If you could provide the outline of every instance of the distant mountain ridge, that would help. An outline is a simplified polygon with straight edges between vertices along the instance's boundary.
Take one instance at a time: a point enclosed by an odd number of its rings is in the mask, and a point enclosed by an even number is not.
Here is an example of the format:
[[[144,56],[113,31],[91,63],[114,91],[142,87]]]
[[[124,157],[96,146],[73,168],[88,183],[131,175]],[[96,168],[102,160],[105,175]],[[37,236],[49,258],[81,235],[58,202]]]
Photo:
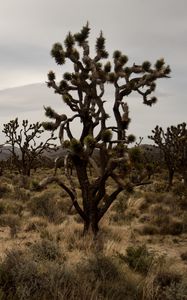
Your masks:
[[[149,158],[158,161],[162,160],[162,156],[159,148],[153,145],[147,144],[141,144],[140,147],[146,154]],[[58,145],[57,150],[44,150],[42,155],[54,161],[58,156],[61,157],[65,157],[66,153],[67,155],[67,150],[62,148],[63,147],[59,146]],[[0,161],[5,161],[11,157],[11,151],[10,153],[11,146],[1,146],[0,149]],[[19,148],[15,148],[16,153],[20,158],[21,156],[21,152]],[[96,158],[98,158],[99,153],[95,153]]]
[[[54,160],[57,156],[64,156],[66,151],[60,147],[58,147],[56,151],[52,150],[46,151],[48,150],[44,150],[43,155],[43,156],[52,159],[50,160]],[[4,161],[8,160],[11,156],[11,150],[10,152],[11,146],[1,146],[0,149],[0,161]],[[15,147],[15,151],[17,155],[21,158],[21,152],[19,148]]]

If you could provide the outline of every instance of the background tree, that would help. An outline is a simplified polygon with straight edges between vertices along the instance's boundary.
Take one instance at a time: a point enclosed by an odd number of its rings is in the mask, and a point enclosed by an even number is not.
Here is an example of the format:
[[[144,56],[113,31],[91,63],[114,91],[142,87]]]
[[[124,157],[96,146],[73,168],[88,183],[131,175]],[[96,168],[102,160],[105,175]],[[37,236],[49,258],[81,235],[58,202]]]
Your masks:
[[[169,187],[171,187],[173,179],[174,174],[176,170],[180,172],[183,176],[185,183],[186,186],[187,184],[187,132],[186,123],[183,123],[176,126],[172,126],[167,128],[166,132],[161,128],[163,127],[156,126],[154,130],[152,130],[153,135],[148,137],[151,139],[155,142],[163,153],[169,176]]]
[[[70,31],[66,36],[63,47],[61,43],[55,43],[52,48],[51,54],[58,65],[63,65],[68,58],[73,65],[74,69],[72,73],[66,72],[63,75],[63,79],[58,83],[55,79],[55,73],[51,70],[48,75],[48,87],[53,88],[55,93],[62,95],[63,101],[71,110],[73,115],[69,117],[64,114],[59,114],[49,107],[44,108],[47,116],[55,121],[51,122],[45,122],[43,127],[47,130],[54,130],[59,128],[59,136],[62,146],[68,148],[68,156],[70,156],[76,170],[78,180],[82,194],[82,204],[78,204],[76,190],[72,179],[67,173],[69,180],[69,187],[59,180],[51,177],[51,181],[56,180],[67,192],[70,196],[77,211],[83,219],[85,232],[90,228],[96,234],[98,230],[98,223],[104,215],[118,195],[124,189],[128,190],[132,188],[129,175],[130,166],[128,156],[124,154],[127,152],[127,144],[135,139],[133,136],[127,136],[126,131],[130,122],[128,106],[124,99],[133,92],[136,92],[142,96],[144,104],[151,106],[157,101],[155,97],[149,98],[150,94],[154,91],[156,86],[155,81],[159,78],[167,78],[170,71],[169,66],[165,66],[164,59],[159,59],[152,68],[150,62],[146,61],[139,65],[134,64],[127,67],[128,57],[119,51],[113,52],[113,64],[109,60],[103,64],[101,63],[109,57],[105,47],[105,40],[102,31],[97,39],[95,45],[96,55],[91,58],[88,40],[90,29],[88,24],[78,33],[73,35]],[[104,104],[106,100],[104,97],[105,91],[105,87],[108,83],[112,84],[114,88],[113,112],[115,120],[115,124],[110,127],[107,123],[109,116],[105,109]],[[82,130],[79,138],[73,136],[70,123],[79,118]],[[106,188],[109,178],[113,179],[115,187],[113,192],[109,195],[106,194]],[[96,177],[89,178],[87,168],[90,162],[95,171]],[[91,156],[97,149],[100,159],[96,162]]]
[[[37,143],[37,140],[41,138],[41,136],[44,131],[41,124],[38,122],[34,124],[29,124],[27,120],[23,120],[21,130],[17,117],[15,120],[11,120],[8,124],[4,124],[3,134],[4,133],[7,139],[4,145],[10,145],[10,150],[12,157],[12,162],[18,170],[20,174],[30,176],[31,168],[36,168],[36,163],[40,160],[42,155],[45,150],[47,151],[51,149],[55,149],[57,147],[51,142],[56,139],[52,133],[48,139],[42,142]]]

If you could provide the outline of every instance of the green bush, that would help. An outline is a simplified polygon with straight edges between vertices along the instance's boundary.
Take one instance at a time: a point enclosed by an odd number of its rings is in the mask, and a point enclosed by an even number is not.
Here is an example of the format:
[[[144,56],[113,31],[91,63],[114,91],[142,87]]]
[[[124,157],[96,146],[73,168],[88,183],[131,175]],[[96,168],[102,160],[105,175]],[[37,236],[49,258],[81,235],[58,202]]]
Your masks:
[[[147,274],[152,264],[154,259],[154,255],[148,251],[146,246],[144,245],[140,246],[129,246],[126,250],[126,255],[119,254],[119,257],[128,264],[128,266],[134,270],[139,272],[143,274]]]

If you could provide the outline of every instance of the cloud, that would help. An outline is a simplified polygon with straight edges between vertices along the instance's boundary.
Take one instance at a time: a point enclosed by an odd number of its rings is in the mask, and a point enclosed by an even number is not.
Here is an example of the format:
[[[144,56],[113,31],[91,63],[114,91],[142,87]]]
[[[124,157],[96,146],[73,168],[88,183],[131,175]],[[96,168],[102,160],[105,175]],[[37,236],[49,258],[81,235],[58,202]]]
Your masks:
[[[2,123],[6,123],[18,116],[20,121],[27,118],[30,122],[34,122],[47,120],[44,114],[44,110],[43,106],[50,106],[61,114],[67,114],[68,118],[73,114],[63,101],[60,95],[56,94],[44,84],[35,84],[31,85],[15,88],[5,90],[0,92],[0,118]],[[177,99],[173,96],[163,93],[158,90],[157,97],[158,95],[158,103],[151,107],[148,107],[142,104],[142,99],[135,94],[127,98],[127,101],[129,105],[131,122],[129,128],[129,133],[133,133],[137,136],[144,136],[144,141],[148,141],[147,137],[155,126],[159,124],[165,128],[173,124],[177,124],[185,121],[187,108],[187,103],[185,98]],[[113,91],[112,86],[107,88],[104,98],[106,100],[105,107],[110,116],[108,124],[114,125],[113,109]],[[77,138],[80,134],[81,126],[79,120],[78,120],[71,125],[74,134]],[[1,140],[4,140],[4,136],[0,133]]]

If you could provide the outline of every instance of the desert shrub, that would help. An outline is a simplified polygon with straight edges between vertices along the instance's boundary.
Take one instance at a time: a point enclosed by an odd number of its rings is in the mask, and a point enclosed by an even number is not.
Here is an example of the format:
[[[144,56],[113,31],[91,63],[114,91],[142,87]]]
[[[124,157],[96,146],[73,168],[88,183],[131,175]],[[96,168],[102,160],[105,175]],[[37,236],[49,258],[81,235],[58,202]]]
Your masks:
[[[24,253],[20,251],[16,250],[8,252],[4,260],[0,265],[0,287],[2,295],[2,299],[26,300],[27,299],[35,300],[42,299],[40,300],[52,299],[62,299],[66,300],[71,299],[81,299],[78,294],[79,290],[77,287],[76,281],[72,273],[68,271],[65,267],[63,263],[58,263],[47,261],[45,261],[42,265],[36,261],[31,258],[28,253]],[[78,295],[78,298],[73,296]]]
[[[162,294],[163,294],[163,298],[161,299],[172,300],[186,300],[187,298],[187,279],[185,276],[183,279],[176,283],[177,282],[172,282],[169,286],[165,287],[165,288]]]
[[[174,197],[172,193],[164,192],[148,192],[146,193],[145,194],[145,199],[146,199],[148,203],[154,203],[162,205],[164,204],[169,206],[173,206],[175,202],[176,205],[176,197]]]
[[[127,222],[128,220],[129,222],[129,216],[127,219],[126,216],[122,213],[114,213],[116,214],[111,214],[109,218],[110,223],[112,223],[120,225],[125,225],[123,224]]]
[[[185,183],[179,182],[173,186],[172,189],[173,194],[181,198],[184,196],[187,196],[187,190],[184,184]]]
[[[4,202],[0,202],[0,215],[5,213],[6,211],[6,204]]]
[[[154,286],[157,291],[158,294],[157,299],[161,300],[163,299],[170,300],[174,300],[179,299],[177,300],[182,300],[186,299],[187,293],[187,282],[186,278],[181,276],[178,272],[169,268],[166,268],[167,266],[160,268],[154,279]]]
[[[171,217],[167,227],[165,224],[165,226],[160,228],[160,232],[161,234],[165,234],[178,235],[183,233],[183,223],[181,221],[172,219]]]
[[[8,213],[19,215],[17,216],[21,217],[23,213],[24,207],[22,204],[23,203],[14,202],[10,202],[8,203],[6,209],[7,207],[7,212],[10,212]]]
[[[183,210],[187,210],[187,195],[185,196],[180,197],[182,198],[176,199],[178,200],[178,204],[181,209]]]
[[[182,216],[183,232],[186,233],[187,231],[187,212],[184,212]]]
[[[59,208],[65,215],[69,214],[70,215],[78,215],[77,212],[72,204],[72,203],[68,197],[67,198],[67,194],[66,196],[61,196],[61,199],[58,199],[57,204]]]
[[[127,247],[126,251],[126,255],[120,254],[119,255],[120,258],[127,263],[130,268],[143,274],[147,274],[153,262],[154,258],[154,257],[153,253],[149,252],[145,244],[141,246],[131,246]]]
[[[33,179],[30,183],[30,189],[34,191],[40,190],[39,181],[35,179]]]
[[[149,222],[151,221],[151,216],[148,214],[142,214],[141,216],[140,214],[139,221],[140,222],[142,223]]]
[[[180,299],[186,299],[184,298],[171,298],[169,297],[174,286],[176,286],[178,290],[179,294],[180,286],[181,282],[182,284],[183,277],[179,270],[177,269],[175,264],[173,264],[174,261],[170,259],[167,259],[167,256],[164,255],[155,257],[154,261],[146,277],[144,278],[143,283],[143,299],[148,300],[161,300],[165,299],[169,300]]]
[[[166,268],[162,268],[158,273],[156,276],[155,281],[155,283],[159,285],[162,288],[166,288],[164,287],[169,286],[173,283],[179,283],[181,279],[181,275],[175,272],[170,270],[170,269],[167,270]]]
[[[117,299],[121,300],[126,299],[128,300],[133,299],[139,299],[138,296],[140,296],[141,291],[138,288],[136,282],[131,282],[122,270],[120,266],[118,261],[113,258],[102,255],[95,255],[87,260],[82,262],[78,266],[78,279],[80,283],[83,282],[88,286],[90,290],[94,291],[97,286],[97,293],[95,299],[110,299],[112,300]]]
[[[42,285],[42,281],[39,276],[36,263],[32,260],[25,257],[22,252],[15,250],[11,250],[13,251],[8,252],[5,260],[1,263],[0,268],[0,286],[3,292],[4,299],[13,299],[17,300],[22,299],[35,299],[30,297],[36,293],[37,290],[41,289]]]
[[[158,219],[156,222],[159,228],[159,233],[164,235],[168,234],[173,235],[178,235],[183,233],[183,225],[182,221],[173,219],[172,217],[168,216],[167,215],[164,221],[164,218],[160,220],[160,225],[158,221]]]
[[[7,184],[2,184],[1,182],[0,187],[0,198],[1,198],[6,194],[11,191],[10,190],[10,189]]]
[[[186,251],[182,253],[181,254],[181,258],[182,260],[187,261],[187,251]]]
[[[46,229],[42,229],[40,232],[40,238],[43,239],[48,239],[49,241],[53,241],[54,239],[54,237],[50,231],[45,228]]]
[[[37,196],[33,197],[29,203],[28,207],[32,214],[35,215],[43,217],[47,217],[50,222],[53,222],[57,224],[62,222],[63,220],[62,212],[59,208],[57,200],[54,197],[54,193],[49,192],[45,192]]]
[[[25,299],[35,300],[42,299],[40,300],[53,299],[74,300],[81,299],[88,300],[93,299],[104,300],[108,299],[113,300],[117,299],[122,300],[142,299],[142,294],[140,285],[138,283],[139,281],[134,277],[129,276],[128,269],[124,271],[116,258],[110,258],[103,255],[97,256],[93,256],[80,262],[78,265],[73,267],[67,266],[65,261],[61,259],[53,260],[46,258],[39,259],[36,255],[35,249],[31,248],[24,251],[12,250],[7,253],[4,259],[0,264],[0,295],[2,299],[27,300]]]
[[[17,234],[20,228],[20,219],[17,215],[11,214],[2,214],[0,217],[0,226],[6,227],[7,225],[10,229],[10,234],[12,238],[16,237]]]
[[[159,232],[159,230],[157,226],[150,224],[145,224],[141,227],[140,232],[141,234],[146,235],[151,235],[158,234]]]
[[[150,212],[152,215],[152,222],[157,225],[159,226],[160,224],[164,224],[169,222],[169,217],[170,219],[169,213],[170,211],[168,207],[163,207],[163,205],[161,204],[155,204],[150,207]]]
[[[97,279],[102,280],[106,279],[107,278],[109,280],[114,280],[118,277],[120,276],[119,270],[118,269],[114,262],[111,258],[102,255],[100,256],[95,256],[91,258],[83,263],[84,267],[84,271],[88,271],[88,273],[90,273],[94,280],[97,281]]]
[[[34,243],[31,247],[31,252],[33,253],[34,257],[40,260],[55,260],[61,257],[61,254],[60,249],[58,244],[53,240],[52,241],[48,239],[43,239],[39,241]]]
[[[129,196],[125,195],[125,193],[121,193],[117,198],[112,208],[112,211],[113,209],[116,213],[121,214],[125,213],[124,212],[127,208],[127,203],[128,197]]]
[[[155,182],[154,185],[154,191],[158,193],[164,193],[166,191],[167,187],[165,182]]]
[[[25,230],[26,232],[33,231],[40,231],[40,230],[45,228],[47,227],[47,223],[46,221],[41,219],[41,220],[39,219],[37,220],[32,220],[29,222],[28,223],[26,226]]]
[[[161,204],[155,204],[150,207],[150,213],[152,214],[151,223],[159,228],[159,233],[162,234],[166,234],[177,235],[183,233],[184,230],[184,226],[182,221],[175,219],[171,216],[171,210],[169,206],[164,206]]]
[[[21,200],[19,201],[27,202],[30,198],[31,195],[29,190],[19,186],[15,186],[14,188],[14,192],[13,196],[15,200],[16,197],[16,200]]]

